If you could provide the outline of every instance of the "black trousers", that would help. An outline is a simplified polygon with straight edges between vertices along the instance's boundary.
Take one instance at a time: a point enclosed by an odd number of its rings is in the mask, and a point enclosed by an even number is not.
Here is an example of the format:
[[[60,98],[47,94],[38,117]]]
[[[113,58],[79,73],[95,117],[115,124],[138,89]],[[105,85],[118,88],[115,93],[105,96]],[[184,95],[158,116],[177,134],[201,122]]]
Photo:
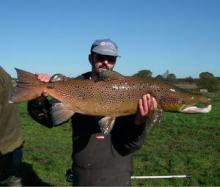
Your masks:
[[[23,151],[22,146],[13,151],[4,155],[1,155],[0,153],[0,185],[2,181],[11,176],[15,176],[20,178],[21,176],[20,169],[23,155]]]
[[[131,186],[130,182],[131,172],[127,171],[122,171],[109,168],[110,169],[105,168],[101,169],[96,169],[74,168],[73,171],[73,186]]]

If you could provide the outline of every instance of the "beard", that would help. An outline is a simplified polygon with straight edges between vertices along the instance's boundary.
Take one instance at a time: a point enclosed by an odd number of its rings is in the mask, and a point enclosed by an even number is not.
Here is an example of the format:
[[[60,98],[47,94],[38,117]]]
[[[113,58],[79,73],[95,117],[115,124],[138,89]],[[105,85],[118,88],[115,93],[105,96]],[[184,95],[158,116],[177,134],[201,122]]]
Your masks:
[[[113,67],[111,68],[108,66],[104,64],[101,65],[97,68],[93,67],[97,75],[98,74],[106,71],[110,71],[114,68]]]

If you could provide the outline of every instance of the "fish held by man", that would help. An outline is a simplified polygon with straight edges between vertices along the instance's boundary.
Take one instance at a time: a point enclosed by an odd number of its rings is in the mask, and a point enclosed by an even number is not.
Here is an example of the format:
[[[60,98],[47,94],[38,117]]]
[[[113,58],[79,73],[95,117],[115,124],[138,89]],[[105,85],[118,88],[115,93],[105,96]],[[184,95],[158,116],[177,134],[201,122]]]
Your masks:
[[[100,126],[108,127],[112,128],[116,117],[128,115],[136,113],[137,109],[138,101],[142,96],[149,93],[157,100],[158,108],[164,111],[190,113],[207,113],[211,111],[211,104],[209,99],[201,95],[189,93],[170,84],[165,83],[161,81],[152,79],[148,80],[134,77],[123,76],[117,72],[109,71],[103,72],[98,80],[81,80],[64,78],[59,80],[57,80],[52,76],[50,81],[48,83],[38,80],[35,74],[23,70],[17,69],[17,84],[11,99],[12,102],[19,103],[25,101],[34,99],[40,96],[45,89],[50,96],[60,101],[52,106],[52,117],[55,124],[61,123],[69,119],[75,112],[88,115],[101,116],[105,116],[100,121]]]

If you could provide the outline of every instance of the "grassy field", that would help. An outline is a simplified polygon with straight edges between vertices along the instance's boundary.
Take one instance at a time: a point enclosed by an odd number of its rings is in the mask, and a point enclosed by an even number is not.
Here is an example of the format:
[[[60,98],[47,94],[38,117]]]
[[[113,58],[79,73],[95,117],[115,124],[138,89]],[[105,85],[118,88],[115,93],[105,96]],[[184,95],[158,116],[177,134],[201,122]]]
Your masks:
[[[147,136],[144,145],[139,151],[134,154],[134,171],[133,175],[143,176],[162,175],[173,175],[186,174],[190,178],[180,179],[158,179],[132,180],[132,185],[158,186],[205,186],[220,186],[220,100],[214,102],[213,110],[208,114],[192,114],[164,113],[161,123],[150,131]],[[23,135],[25,140],[24,149],[24,158],[22,166],[23,172],[24,184],[29,186],[34,185],[43,186],[71,186],[65,180],[65,175],[66,169],[70,168],[71,164],[71,128],[70,123],[56,128],[48,129],[36,123],[27,115],[26,108],[26,104],[20,104],[19,107],[22,121]]]

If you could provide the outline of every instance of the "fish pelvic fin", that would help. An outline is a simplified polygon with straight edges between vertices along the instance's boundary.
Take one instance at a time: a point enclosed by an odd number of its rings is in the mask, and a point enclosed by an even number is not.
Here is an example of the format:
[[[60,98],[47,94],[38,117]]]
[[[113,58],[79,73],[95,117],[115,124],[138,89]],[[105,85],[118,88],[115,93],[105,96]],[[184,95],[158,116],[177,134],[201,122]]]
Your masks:
[[[16,86],[11,98],[10,102],[14,103],[18,103],[36,98],[40,96],[45,88],[46,88],[47,83],[41,81],[37,79],[36,75],[32,73],[19,69],[15,68],[15,69],[17,73],[17,77]]]
[[[57,102],[52,104],[51,111],[52,121],[54,125],[59,125],[66,122],[74,115],[74,111],[73,111],[66,105],[60,102]]]
[[[103,134],[109,134],[111,131],[114,125],[116,117],[115,119],[115,117],[111,117],[107,116],[102,118],[101,118],[98,123]]]
[[[149,132],[153,127],[157,126],[160,122],[163,114],[163,110],[159,108],[155,109],[154,111],[147,120],[146,122],[147,124],[147,131],[149,134]]]

